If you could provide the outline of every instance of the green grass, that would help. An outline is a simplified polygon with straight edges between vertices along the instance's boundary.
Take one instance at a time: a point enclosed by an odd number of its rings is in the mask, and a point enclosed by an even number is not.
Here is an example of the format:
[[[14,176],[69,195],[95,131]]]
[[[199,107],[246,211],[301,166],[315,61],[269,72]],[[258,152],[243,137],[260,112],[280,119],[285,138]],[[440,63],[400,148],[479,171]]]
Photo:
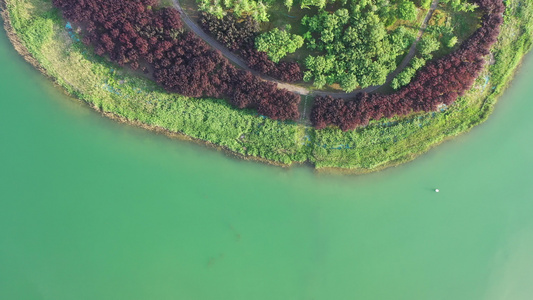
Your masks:
[[[488,66],[470,92],[445,110],[433,113],[423,113],[405,117],[370,122],[368,126],[346,133],[332,127],[318,131],[302,124],[269,120],[257,115],[255,111],[234,109],[223,100],[211,99],[195,99],[167,93],[148,79],[133,75],[97,56],[70,36],[65,27],[65,22],[47,0],[5,0],[12,26],[19,39],[48,75],[71,94],[100,110],[133,121],[179,133],[219,146],[236,153],[284,164],[309,161],[319,168],[341,168],[359,172],[371,171],[410,160],[446,139],[466,131],[485,120],[492,110],[497,98],[508,84],[523,55],[531,48],[532,30],[533,0],[507,0],[508,8],[499,41],[493,49],[495,64]],[[486,86],[485,78],[491,78]]]
[[[498,98],[507,86],[522,58],[531,48],[533,33],[533,1],[507,1],[508,6],[499,40],[493,48],[495,63],[485,69],[470,92],[444,111],[440,112],[419,114],[394,120],[398,123],[387,127],[388,121],[374,121],[368,126],[352,132],[342,133],[338,130],[331,129],[316,132],[316,144],[329,145],[342,144],[351,146],[356,148],[338,150],[315,146],[312,156],[316,159],[315,163],[317,167],[333,167],[344,168],[348,165],[352,168],[373,169],[410,160],[419,154],[425,152],[435,145],[450,137],[457,135],[484,121],[490,114]],[[486,79],[490,80],[485,86]]]
[[[438,50],[432,54],[434,59],[442,57],[456,50],[461,43],[473,34],[475,30],[479,28],[482,16],[479,10],[472,12],[465,12],[455,11],[448,5],[439,5],[438,9],[434,13],[428,24],[429,26],[450,27],[453,31],[453,35],[458,38],[458,42],[455,47],[449,48],[442,44],[439,50]],[[430,35],[426,31],[423,35]],[[441,36],[436,36],[437,40],[441,38]]]

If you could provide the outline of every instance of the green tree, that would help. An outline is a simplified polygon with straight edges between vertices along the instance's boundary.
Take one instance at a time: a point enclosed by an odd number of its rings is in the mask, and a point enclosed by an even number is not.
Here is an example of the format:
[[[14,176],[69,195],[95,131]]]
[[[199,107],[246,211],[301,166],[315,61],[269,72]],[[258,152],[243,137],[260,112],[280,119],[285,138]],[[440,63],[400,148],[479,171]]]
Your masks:
[[[429,9],[431,5],[432,1],[433,0],[420,0],[420,6],[425,9]]]
[[[317,76],[316,75],[314,82],[314,86],[320,89],[326,85],[326,76],[322,74]]]
[[[301,8],[309,8],[309,6],[316,6],[320,9],[324,8],[327,2],[327,0],[302,0],[301,3]]]
[[[402,1],[398,6],[397,11],[397,15],[399,19],[405,20],[412,21],[416,20],[417,14],[417,9],[414,3],[410,1]]]
[[[285,0],[284,3],[284,4],[287,8],[290,11],[293,5],[293,0]]]
[[[424,56],[428,55],[437,50],[440,48],[440,44],[438,40],[433,36],[424,36],[417,45],[418,50],[420,54]]]
[[[326,84],[338,83],[345,91],[351,91],[359,87],[363,88],[384,83],[388,74],[396,68],[398,57],[405,53],[414,40],[413,34],[401,26],[391,32],[387,30],[386,22],[395,18],[397,6],[386,0],[354,0],[349,2],[349,8],[338,8],[334,13],[322,10],[315,14],[311,14],[302,18],[302,23],[308,31],[304,34],[306,45],[309,50],[325,53],[321,56],[308,57],[305,62],[307,70],[304,75],[305,81],[314,81],[315,87],[320,87]],[[416,18],[416,6],[413,12]],[[334,0],[327,0],[329,4]]]
[[[414,57],[411,61],[410,63],[411,67],[417,70],[421,68],[425,65],[426,61],[425,59],[417,57]]]
[[[355,74],[346,74],[340,78],[340,84],[342,89],[347,92],[351,92],[356,89],[359,85],[358,81],[357,83],[357,78]]]
[[[338,16],[340,24],[347,24],[349,20],[350,17],[349,12],[347,9],[341,8],[342,9],[338,9],[335,13],[336,16]]]
[[[288,54],[293,53],[299,48],[303,46],[304,41],[303,37],[295,34],[292,34],[284,30],[280,30],[276,27],[275,29],[257,36],[255,40],[255,46],[258,51],[262,51],[266,52],[269,57],[272,61],[277,62]]]
[[[456,36],[452,36],[448,38],[446,42],[446,46],[449,48],[450,48],[454,47],[457,43],[458,42],[458,38]]]
[[[407,67],[394,78],[391,83],[391,87],[396,90],[410,83],[416,72],[416,69],[415,69],[411,67]]]

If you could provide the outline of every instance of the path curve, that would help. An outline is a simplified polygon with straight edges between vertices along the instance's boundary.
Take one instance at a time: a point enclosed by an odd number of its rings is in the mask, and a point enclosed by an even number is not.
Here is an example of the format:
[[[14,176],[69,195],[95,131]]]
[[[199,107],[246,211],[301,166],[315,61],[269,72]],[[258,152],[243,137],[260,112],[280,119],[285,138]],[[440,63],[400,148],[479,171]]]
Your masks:
[[[315,91],[312,95],[321,96],[331,96],[334,98],[352,98],[356,95],[360,93],[367,93],[372,92],[385,85],[391,82],[409,63],[416,54],[416,47],[422,36],[424,32],[427,27],[428,23],[436,9],[440,0],[433,0],[429,10],[425,17],[425,18],[412,45],[411,46],[408,53],[397,68],[387,76],[386,82],[384,84],[376,86],[372,86],[362,89],[357,90],[349,93],[341,92],[335,92]]]
[[[202,28],[187,15],[181,6],[178,0],[173,0],[174,7],[178,10],[181,18],[186,25],[191,30],[199,37],[216,50],[220,51],[223,56],[224,56],[233,63],[241,68],[266,81],[277,83],[279,87],[301,95],[309,95],[309,90],[303,87],[298,86],[286,83],[265,75],[248,67],[247,63],[242,59],[229,50],[229,49],[205,32]]]
[[[330,96],[336,98],[352,98],[360,93],[368,93],[376,90],[384,85],[389,83],[395,77],[405,68],[416,54],[416,47],[427,27],[428,23],[437,7],[440,0],[433,0],[428,12],[408,53],[397,68],[387,76],[386,82],[382,85],[372,86],[354,91],[349,93],[344,92],[310,91],[306,88],[280,81],[249,68],[246,62],[232,52],[226,47],[208,34],[195,22],[187,15],[181,6],[179,0],[172,0],[175,8],[179,13],[181,18],[189,29],[191,30],[199,37],[233,63],[241,68],[266,81],[275,82],[279,87],[301,95],[322,96]]]

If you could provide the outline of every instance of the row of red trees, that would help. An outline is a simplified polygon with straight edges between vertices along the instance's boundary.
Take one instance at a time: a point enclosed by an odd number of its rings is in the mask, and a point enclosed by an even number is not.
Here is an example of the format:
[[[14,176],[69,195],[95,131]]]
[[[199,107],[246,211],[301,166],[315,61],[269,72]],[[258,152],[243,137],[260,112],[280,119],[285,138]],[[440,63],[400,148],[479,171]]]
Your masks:
[[[147,72],[152,71],[154,79],[167,90],[194,97],[227,97],[233,105],[242,108],[256,108],[260,114],[279,120],[297,119],[299,115],[298,108],[300,97],[286,90],[278,89],[276,84],[263,81],[247,72],[235,68],[218,52],[213,51],[201,40],[191,33],[184,31],[178,12],[172,8],[154,9],[158,0],[53,0],[54,5],[62,10],[65,18],[83,28],[84,43],[94,46],[95,52],[99,55],[106,55],[113,61],[121,65],[129,65],[132,69],[142,68]]]
[[[220,19],[213,15],[206,13],[202,13],[200,19],[200,24],[204,30],[212,35],[219,41],[227,46],[230,50],[238,52],[246,61],[250,68],[286,82],[293,82],[302,80],[303,74],[299,64],[295,62],[282,61],[276,64],[270,60],[265,52],[260,52],[255,49],[255,38],[259,31],[259,27],[256,21],[249,17],[243,20],[237,20],[232,14],[228,14]]]
[[[378,120],[383,117],[391,117],[395,115],[405,115],[414,112],[436,110],[439,105],[444,104],[449,105],[471,88],[475,80],[484,66],[484,58],[489,52],[491,46],[496,42],[503,19],[502,14],[505,8],[501,0],[474,0],[485,13],[480,27],[473,35],[463,42],[458,50],[442,58],[430,63],[420,71],[409,85],[390,95],[372,94],[359,94],[354,100],[346,101],[329,97],[317,97],[311,113],[311,121],[318,130],[329,125],[335,125],[346,131],[366,124],[372,119]]]

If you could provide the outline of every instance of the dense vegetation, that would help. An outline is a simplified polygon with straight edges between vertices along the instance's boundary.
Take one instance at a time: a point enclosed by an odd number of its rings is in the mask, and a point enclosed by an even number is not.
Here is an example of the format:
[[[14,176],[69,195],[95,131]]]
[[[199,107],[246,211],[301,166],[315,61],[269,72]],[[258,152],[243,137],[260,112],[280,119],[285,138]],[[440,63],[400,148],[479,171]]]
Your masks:
[[[420,111],[434,111],[441,105],[449,105],[471,88],[483,67],[485,62],[484,58],[489,52],[490,48],[496,41],[503,20],[502,15],[504,8],[502,0],[477,0],[477,4],[485,13],[481,27],[469,38],[464,42],[458,50],[438,60],[431,62],[418,73],[414,81],[397,92],[389,95],[370,94],[361,94],[353,101],[346,101],[329,97],[320,97],[316,100],[312,112],[311,120],[315,127],[320,129],[330,125],[335,125],[345,130],[353,129],[361,125],[367,125],[370,119],[378,120],[384,117],[390,118],[395,115],[404,115]]]
[[[353,0],[334,1],[317,0],[282,1],[289,14],[294,12],[298,17],[289,16],[282,12],[283,8],[277,0],[264,1],[258,6],[249,1],[220,1],[198,0],[200,9],[204,11],[200,19],[204,29],[222,42],[235,44],[241,34],[232,29],[249,33],[245,42],[241,42],[239,47],[229,48],[240,54],[248,63],[251,68],[279,79],[293,81],[303,80],[320,89],[326,86],[348,92],[371,86],[379,86],[386,83],[389,75],[398,68],[398,64],[414,41],[420,17],[426,12],[420,9],[429,9],[432,0],[415,1],[403,0],[386,1],[382,0],[357,1]],[[454,27],[449,24],[439,24],[428,27],[417,47],[417,57],[391,81],[391,87],[396,90],[410,83],[418,70],[433,58],[433,52],[439,57],[450,52],[458,41]],[[478,7],[478,3],[471,3],[464,0],[441,0],[441,5],[451,12],[471,12]],[[277,64],[278,60],[297,50],[297,55],[290,57],[288,61]],[[259,12],[252,12],[260,6],[266,18],[254,18]],[[477,19],[476,14],[466,16],[473,20]],[[247,10],[233,8],[237,6],[246,6]],[[281,21],[282,27],[271,29],[274,24],[280,25]],[[296,57],[298,61],[290,61]]]
[[[442,3],[450,4],[451,8],[457,11],[472,11],[478,7],[478,4],[476,3],[470,3],[464,0],[441,0]]]
[[[414,3],[408,0],[394,1],[379,0],[359,1],[351,0],[337,1],[315,0],[283,1],[288,12],[295,11],[300,16],[280,28],[276,28],[263,32],[253,32],[253,48],[261,54],[265,52],[272,63],[254,53],[252,61],[261,61],[253,68],[280,79],[272,70],[275,62],[300,48],[298,62],[306,66],[302,79],[312,83],[317,88],[339,84],[335,87],[348,92],[365,87],[384,84],[389,73],[396,69],[398,62],[413,42],[416,31],[406,28],[417,20],[419,10]],[[204,24],[204,29],[222,41],[235,40],[224,33],[228,28],[237,27],[244,20],[250,19],[270,26],[272,21],[268,13],[261,19],[250,17],[250,12],[246,13],[232,8],[236,5],[240,6],[252,1],[221,1],[199,0],[199,9],[208,13],[203,14],[201,23]],[[283,10],[276,1],[265,1],[261,9],[279,16],[279,10]],[[243,49],[251,50],[248,43]],[[246,59],[250,56],[243,55]]]
[[[245,16],[249,16],[258,21],[268,21],[268,6],[273,0],[262,1],[248,0],[241,0],[237,1],[233,0],[226,0],[222,1],[216,0],[198,0],[199,10],[206,12],[215,16],[219,18],[229,15],[227,11],[232,11],[235,16],[240,17]]]
[[[304,17],[301,22],[309,29],[305,35],[308,48],[325,54],[308,56],[305,62],[307,70],[304,74],[304,80],[308,81],[313,80],[316,87],[321,88],[327,84],[339,83],[342,89],[348,92],[352,91],[359,87],[363,88],[368,86],[384,84],[388,74],[397,68],[397,60],[409,47],[413,41],[413,36],[405,27],[401,26],[389,33],[385,30],[390,17],[389,8],[385,1],[378,0],[355,2],[349,9],[339,9],[332,13],[325,11],[310,17]],[[411,4],[414,8],[413,2],[405,2]]]
[[[134,69],[141,67],[146,73],[152,70],[154,79],[168,90],[189,96],[198,97],[204,96],[229,98],[232,104],[240,108],[256,108],[260,114],[279,120],[297,119],[299,115],[298,108],[300,97],[285,90],[276,89],[276,84],[263,81],[247,72],[235,68],[219,53],[212,50],[201,40],[191,33],[184,31],[177,11],[169,8],[154,10],[158,0],[139,0],[133,1],[111,0],[89,0],[85,1],[53,0],[54,5],[61,9],[66,19],[84,26],[84,43],[95,46],[95,53],[99,55],[108,55],[111,60],[121,65],[128,65]]]
[[[440,1],[441,5],[434,13],[429,21],[429,24],[425,30],[420,41],[416,44],[417,48],[416,55],[409,63],[392,81],[390,86],[396,90],[410,83],[418,70],[425,66],[426,62],[434,58],[439,58],[452,52],[455,48],[459,41],[463,41],[471,35],[480,21],[478,11],[472,13],[470,9],[465,12],[461,9],[462,5],[457,8],[454,4],[442,3],[445,1]],[[464,2],[470,7],[477,7],[477,5]],[[468,23],[462,19],[467,17]]]
[[[214,15],[205,13],[200,13],[200,24],[205,31],[209,33],[231,50],[239,53],[246,61],[249,67],[262,73],[287,82],[293,82],[301,80],[303,76],[300,66],[297,62],[291,62],[283,61],[276,63],[269,59],[266,52],[257,51],[255,45],[255,40],[258,36],[259,32],[259,24],[250,17],[239,20],[233,15],[229,14],[219,18]]]
[[[501,33],[491,52],[494,58],[493,64],[486,65],[470,91],[458,99],[454,104],[436,112],[420,113],[372,121],[366,126],[344,132],[334,126],[319,130],[300,124],[273,121],[256,115],[254,111],[234,109],[223,100],[190,98],[165,91],[146,78],[99,57],[78,41],[76,30],[65,28],[67,22],[47,0],[4,0],[7,4],[7,12],[3,15],[12,25],[8,32],[16,33],[16,37],[29,52],[34,60],[53,80],[77,98],[81,99],[102,112],[157,129],[163,128],[171,132],[177,132],[248,157],[255,157],[286,164],[308,161],[318,168],[333,167],[347,169],[357,173],[377,170],[411,160],[442,141],[466,131],[485,120],[493,109],[498,97],[508,84],[522,57],[531,48],[533,33],[533,0],[507,0]]]
[[[268,57],[274,62],[279,62],[281,58],[285,57],[287,54],[294,53],[298,49],[303,46],[304,40],[301,36],[294,34],[288,32],[289,28],[282,30],[275,28],[268,32],[262,34],[256,37],[255,42],[257,50],[267,53]]]

